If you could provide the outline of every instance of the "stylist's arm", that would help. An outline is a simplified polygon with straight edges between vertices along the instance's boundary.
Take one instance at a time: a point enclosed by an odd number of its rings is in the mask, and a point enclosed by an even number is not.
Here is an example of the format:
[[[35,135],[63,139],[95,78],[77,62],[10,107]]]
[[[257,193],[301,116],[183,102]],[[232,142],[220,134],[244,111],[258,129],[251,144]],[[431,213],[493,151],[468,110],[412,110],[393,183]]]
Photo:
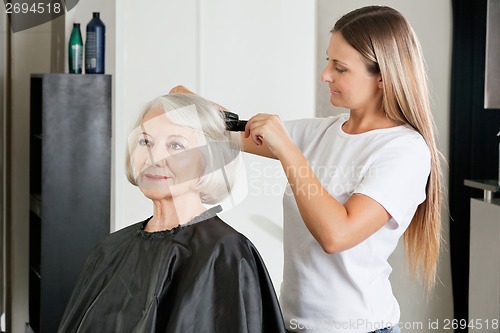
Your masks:
[[[360,243],[381,228],[390,218],[388,212],[376,201],[364,195],[352,195],[344,205],[332,197],[316,177],[307,160],[301,151],[292,141],[279,117],[275,115],[258,114],[249,120],[246,127],[243,145],[245,151],[263,156],[274,157],[280,161],[293,193],[301,215],[309,231],[327,253],[336,253],[350,248]]]

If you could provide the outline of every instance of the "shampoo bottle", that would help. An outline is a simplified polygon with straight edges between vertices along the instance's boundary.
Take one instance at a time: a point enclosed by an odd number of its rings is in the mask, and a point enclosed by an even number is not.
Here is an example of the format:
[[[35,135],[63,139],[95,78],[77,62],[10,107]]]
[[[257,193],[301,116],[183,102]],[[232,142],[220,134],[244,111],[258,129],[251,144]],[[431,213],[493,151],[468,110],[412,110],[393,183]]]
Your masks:
[[[94,12],[92,20],[88,24],[86,28],[85,58],[85,73],[90,74],[104,74],[105,70],[105,26],[101,20],[99,12]]]
[[[83,43],[80,28],[80,23],[74,23],[69,43],[68,48],[69,73],[80,74],[82,73],[83,61]]]

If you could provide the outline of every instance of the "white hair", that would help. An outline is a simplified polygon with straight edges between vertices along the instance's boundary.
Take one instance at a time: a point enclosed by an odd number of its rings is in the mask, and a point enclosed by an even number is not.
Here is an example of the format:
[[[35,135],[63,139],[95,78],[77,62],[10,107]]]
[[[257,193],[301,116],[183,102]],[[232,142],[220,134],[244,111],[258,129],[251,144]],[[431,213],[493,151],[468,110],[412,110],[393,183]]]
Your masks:
[[[177,125],[194,129],[200,132],[206,141],[206,145],[199,148],[204,158],[204,166],[202,175],[194,188],[200,192],[201,202],[208,204],[214,204],[218,203],[228,196],[234,184],[236,170],[238,162],[237,156],[241,151],[241,139],[239,134],[227,131],[225,126],[224,115],[214,104],[199,96],[190,94],[169,94],[155,99],[145,105],[136,122],[134,128],[140,127],[146,114],[151,108],[158,107],[162,109],[170,121]],[[132,166],[132,153],[127,148],[126,157],[126,172],[129,182],[137,186],[136,180]]]

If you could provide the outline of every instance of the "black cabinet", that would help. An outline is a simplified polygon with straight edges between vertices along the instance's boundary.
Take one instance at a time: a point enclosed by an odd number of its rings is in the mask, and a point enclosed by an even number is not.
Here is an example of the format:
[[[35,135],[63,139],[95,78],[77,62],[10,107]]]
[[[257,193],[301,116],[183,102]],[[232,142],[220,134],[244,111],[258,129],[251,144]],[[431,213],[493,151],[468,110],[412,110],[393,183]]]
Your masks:
[[[52,333],[56,331],[73,288],[87,256],[100,239],[104,238],[110,231],[111,143],[111,75],[44,74],[31,76],[30,109],[30,254],[29,306],[30,324],[35,333]]]

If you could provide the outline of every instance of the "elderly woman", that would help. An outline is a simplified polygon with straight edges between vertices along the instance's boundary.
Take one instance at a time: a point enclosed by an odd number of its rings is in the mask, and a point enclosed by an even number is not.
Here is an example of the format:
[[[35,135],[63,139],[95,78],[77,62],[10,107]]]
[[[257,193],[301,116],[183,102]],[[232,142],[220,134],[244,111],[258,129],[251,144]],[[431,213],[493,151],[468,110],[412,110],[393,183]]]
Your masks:
[[[89,256],[68,305],[59,328],[59,332],[174,332],[178,333],[223,332],[284,332],[283,320],[273,287],[264,264],[257,250],[249,240],[226,224],[216,215],[221,209],[219,205],[207,210],[204,204],[216,204],[229,195],[234,179],[236,158],[240,150],[239,135],[226,131],[223,115],[214,105],[198,96],[172,94],[155,99],[146,106],[129,138],[127,173],[129,181],[140,188],[144,195],[152,200],[154,211],[152,217],[111,234],[100,243]]]

